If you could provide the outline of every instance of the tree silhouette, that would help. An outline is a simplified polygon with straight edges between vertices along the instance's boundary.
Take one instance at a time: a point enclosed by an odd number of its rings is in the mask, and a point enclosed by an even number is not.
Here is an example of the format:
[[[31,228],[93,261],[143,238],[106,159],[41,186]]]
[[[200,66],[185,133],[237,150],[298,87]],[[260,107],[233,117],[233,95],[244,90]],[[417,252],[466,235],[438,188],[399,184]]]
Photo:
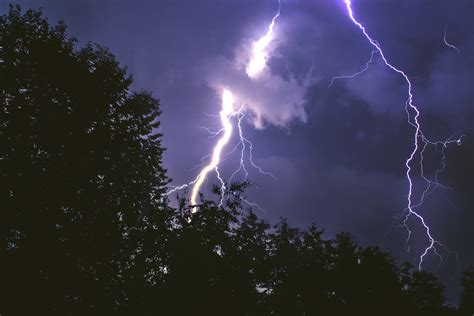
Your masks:
[[[91,44],[82,49],[75,50],[75,41],[65,36],[65,24],[50,26],[39,11],[20,12],[19,7],[10,7],[9,13],[0,18],[1,53],[0,60],[1,88],[0,127],[1,237],[7,244],[1,249],[2,275],[2,309],[7,313],[24,313],[31,308],[38,314],[56,313],[64,314],[73,308],[81,314],[112,311],[126,302],[134,303],[134,292],[161,277],[156,271],[156,256],[161,250],[160,240],[167,229],[163,191],[167,181],[161,160],[163,150],[160,143],[161,134],[152,133],[158,127],[159,103],[147,92],[132,93],[128,90],[132,80],[108,50]]]
[[[474,315],[474,267],[470,267],[464,271],[463,277],[461,283],[463,288],[463,292],[461,297],[460,306],[460,311],[462,315]]]

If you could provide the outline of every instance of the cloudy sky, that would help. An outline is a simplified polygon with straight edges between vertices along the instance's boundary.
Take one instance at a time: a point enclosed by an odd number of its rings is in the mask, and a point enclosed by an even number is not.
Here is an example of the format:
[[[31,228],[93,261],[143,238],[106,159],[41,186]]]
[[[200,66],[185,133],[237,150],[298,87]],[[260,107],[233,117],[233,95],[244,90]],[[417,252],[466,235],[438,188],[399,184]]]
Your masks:
[[[408,189],[405,161],[413,149],[414,129],[408,124],[405,109],[407,85],[401,76],[387,68],[377,53],[367,71],[353,79],[337,79],[330,85],[332,77],[352,74],[364,68],[374,48],[350,20],[342,0],[281,0],[281,14],[276,22],[274,38],[269,47],[267,66],[260,78],[250,79],[244,71],[253,42],[264,34],[278,7],[278,0],[142,0],[138,1],[86,0],[21,0],[22,8],[41,8],[52,23],[64,18],[70,35],[79,39],[80,45],[92,41],[108,47],[135,78],[134,89],[149,89],[161,100],[164,143],[167,148],[165,162],[174,185],[185,183],[196,177],[202,157],[211,152],[217,138],[210,138],[207,129],[219,130],[220,91],[224,87],[231,89],[240,104],[245,104],[246,115],[242,123],[246,137],[253,142],[253,162],[276,175],[276,180],[249,166],[249,179],[256,185],[248,190],[249,201],[256,202],[263,208],[258,213],[272,222],[283,216],[292,224],[302,226],[315,222],[331,236],[340,231],[350,232],[361,244],[379,245],[397,258],[418,265],[420,254],[429,242],[418,221],[412,217],[408,222],[413,232],[410,242],[406,244],[407,233],[402,224]],[[425,259],[423,268],[437,273],[448,287],[450,300],[454,303],[461,270],[474,262],[474,208],[474,88],[474,2],[470,0],[353,0],[354,14],[381,46],[388,60],[408,75],[413,84],[414,102],[422,112],[419,119],[426,137],[434,141],[463,137],[461,144],[427,146],[425,153],[425,177],[434,179],[436,170],[442,167],[444,150],[446,167],[437,179],[446,187],[433,187],[423,206],[416,209],[430,225],[433,236],[445,245],[442,264],[431,251]],[[420,177],[419,153],[412,162],[415,204],[427,183]],[[238,155],[229,155],[220,168],[227,178],[238,165]],[[211,177],[202,192],[207,195],[215,177]],[[230,151],[238,140],[234,136],[225,151]],[[445,33],[447,42],[456,46],[458,50],[445,45],[443,38]],[[7,6],[2,2],[0,9],[4,12]]]

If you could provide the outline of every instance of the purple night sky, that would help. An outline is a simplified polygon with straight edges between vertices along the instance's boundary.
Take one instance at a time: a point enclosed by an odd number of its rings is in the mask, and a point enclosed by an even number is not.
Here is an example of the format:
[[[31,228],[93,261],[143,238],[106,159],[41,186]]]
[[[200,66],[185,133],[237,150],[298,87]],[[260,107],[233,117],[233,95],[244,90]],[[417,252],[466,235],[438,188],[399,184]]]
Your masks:
[[[68,26],[68,34],[78,39],[80,45],[92,41],[108,47],[135,78],[134,88],[151,90],[161,101],[163,113],[161,118],[166,150],[165,165],[176,186],[196,178],[200,159],[211,152],[216,141],[203,127],[217,131],[220,127],[218,118],[208,114],[218,114],[220,107],[219,85],[227,86],[247,104],[249,111],[242,123],[247,138],[253,142],[253,158],[255,163],[276,175],[277,180],[249,166],[249,180],[256,184],[248,190],[249,200],[260,205],[259,215],[272,222],[281,217],[287,218],[292,225],[305,226],[315,222],[331,236],[340,231],[350,232],[362,245],[378,245],[398,259],[418,264],[420,254],[429,243],[419,224],[414,218],[409,220],[413,232],[408,252],[402,214],[406,205],[408,186],[405,163],[413,148],[414,128],[408,124],[405,109],[407,86],[402,77],[388,68],[377,53],[366,72],[353,79],[338,79],[330,86],[331,77],[352,74],[364,68],[374,49],[348,15],[343,0],[282,0],[265,80],[251,81],[238,66],[252,43],[264,34],[278,7],[278,0],[141,0],[137,1],[89,0],[17,0],[24,9],[41,7],[51,23],[63,18]],[[352,0],[354,13],[373,38],[377,40],[391,64],[404,71],[413,85],[414,102],[422,112],[419,118],[425,136],[433,140],[456,139],[463,135],[461,146],[451,144],[445,148],[446,168],[439,176],[440,186],[427,196],[423,207],[417,209],[431,227],[431,233],[448,248],[442,251],[443,263],[432,252],[426,257],[422,268],[435,272],[448,287],[448,300],[457,297],[461,270],[474,263],[474,165],[474,2],[470,0]],[[425,176],[433,178],[442,161],[442,146],[429,146],[425,153]],[[419,172],[419,159],[413,159],[414,195],[419,197],[425,187]],[[239,154],[229,157],[219,168],[227,179],[238,166]],[[203,192],[208,198],[211,185],[217,180],[212,175]],[[443,43],[443,34],[458,50]],[[237,141],[235,134],[232,143],[223,152],[229,152]],[[8,6],[2,2],[0,9],[4,13]]]

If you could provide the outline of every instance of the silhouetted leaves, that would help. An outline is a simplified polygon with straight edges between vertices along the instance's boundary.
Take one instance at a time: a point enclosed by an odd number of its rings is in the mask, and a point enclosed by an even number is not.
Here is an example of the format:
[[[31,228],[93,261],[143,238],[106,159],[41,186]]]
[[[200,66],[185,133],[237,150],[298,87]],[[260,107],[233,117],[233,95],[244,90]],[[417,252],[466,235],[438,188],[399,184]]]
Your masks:
[[[134,299],[129,288],[139,289],[160,276],[155,270],[160,260],[155,258],[162,248],[160,240],[167,230],[163,193],[167,180],[161,161],[163,150],[160,143],[160,135],[152,132],[158,127],[159,103],[148,92],[130,93],[129,88],[132,81],[110,52],[98,46],[91,45],[79,50],[74,49],[74,40],[66,37],[64,23],[52,28],[38,11],[21,12],[18,7],[11,7],[7,15],[0,17],[1,56],[0,117],[1,236],[6,245],[1,251],[3,297],[1,310],[8,314],[32,308],[38,314],[76,312],[83,315],[96,311],[109,312]]]
[[[474,315],[474,267],[469,267],[471,268],[466,269],[463,275],[462,281],[461,283],[463,288],[463,292],[461,296],[460,311],[462,315]]]

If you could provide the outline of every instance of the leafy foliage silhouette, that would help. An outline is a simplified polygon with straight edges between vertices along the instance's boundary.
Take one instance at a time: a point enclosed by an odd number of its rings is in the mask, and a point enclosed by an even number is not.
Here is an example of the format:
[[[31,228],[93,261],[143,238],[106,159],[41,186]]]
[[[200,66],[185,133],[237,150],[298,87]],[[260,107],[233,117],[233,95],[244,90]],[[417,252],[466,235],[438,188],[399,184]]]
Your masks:
[[[34,307],[36,311],[53,312],[64,314],[73,308],[83,315],[95,311],[113,311],[126,301],[133,305],[133,296],[129,295],[128,288],[138,289],[145,286],[145,279],[160,278],[153,273],[162,245],[154,241],[162,239],[162,232],[166,232],[166,204],[162,198],[167,180],[162,164],[161,135],[152,132],[158,128],[159,104],[148,92],[129,93],[132,80],[108,50],[91,44],[80,50],[75,50],[75,40],[66,37],[64,23],[51,27],[38,11],[26,11],[23,15],[18,7],[11,7],[8,13],[0,18],[1,56],[0,164],[2,213],[0,221],[2,239],[6,244],[1,253],[3,294],[2,305],[7,314]]]
[[[463,292],[461,296],[460,311],[462,315],[474,315],[474,266],[472,266],[465,270],[461,283],[463,288]]]
[[[109,51],[93,43],[77,50],[75,40],[67,37],[64,22],[51,27],[40,11],[23,11],[11,5],[8,13],[0,17],[0,184],[0,232],[4,247],[0,248],[1,286],[0,313],[7,315],[41,314],[54,315],[92,315],[96,314],[151,315],[338,315],[354,314],[375,315],[449,315],[456,312],[445,306],[442,284],[431,274],[413,270],[409,264],[398,266],[388,254],[375,247],[360,247],[345,233],[330,239],[324,238],[324,232],[314,225],[304,229],[292,228],[284,219],[272,226],[241,205],[248,183],[231,184],[223,207],[210,200],[202,200],[197,213],[193,215],[185,199],[180,199],[178,207],[172,207],[164,194],[168,180],[162,161],[163,150],[159,128],[160,103],[148,91],[130,92],[132,79]],[[473,272],[466,272],[461,312],[472,313]]]

